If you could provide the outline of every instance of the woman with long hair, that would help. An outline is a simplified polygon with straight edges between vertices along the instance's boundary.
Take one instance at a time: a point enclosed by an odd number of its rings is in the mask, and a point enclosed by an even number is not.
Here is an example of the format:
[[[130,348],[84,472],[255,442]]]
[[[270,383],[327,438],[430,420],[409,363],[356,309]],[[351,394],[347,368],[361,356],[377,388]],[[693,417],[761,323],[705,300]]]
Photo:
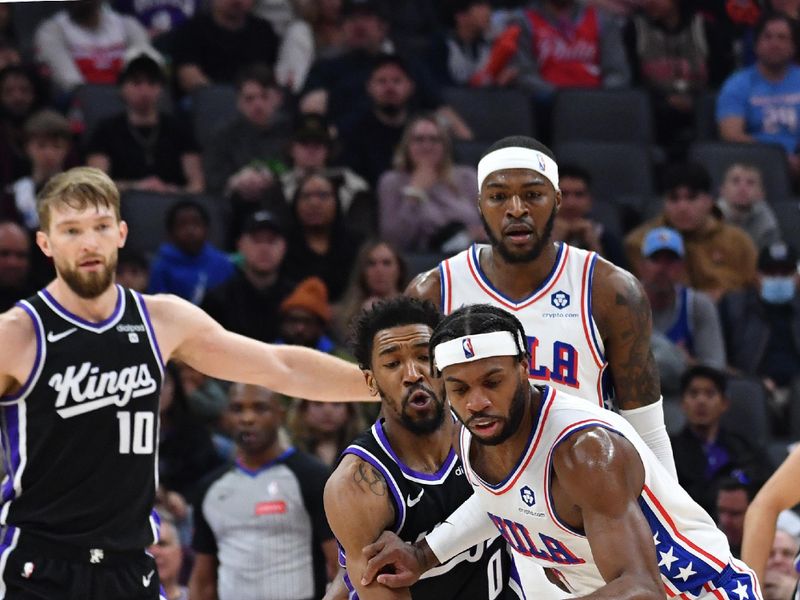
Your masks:
[[[379,239],[372,239],[363,245],[356,259],[348,286],[343,295],[342,301],[335,307],[334,322],[334,333],[339,340],[343,341],[347,340],[352,320],[361,310],[370,307],[374,302],[402,294],[408,278],[406,263],[397,250],[389,243]]]
[[[325,403],[302,400],[296,400],[289,412],[287,426],[293,445],[301,450],[314,455],[328,465],[333,466],[341,453],[358,434],[364,429],[365,425],[358,403],[333,402]]]
[[[404,132],[396,151],[392,170],[384,173],[378,182],[379,214],[381,237],[392,243],[401,251],[428,252],[453,252],[465,248],[475,239],[483,239],[483,229],[476,206],[478,194],[477,175],[475,168],[454,164],[450,136],[433,115],[423,115],[411,119]]]
[[[314,276],[320,277],[326,285],[331,302],[338,300],[346,287],[362,238],[346,226],[343,219],[335,181],[319,173],[312,173],[300,181],[292,202],[293,228],[290,234],[285,266],[287,271],[299,280]]]

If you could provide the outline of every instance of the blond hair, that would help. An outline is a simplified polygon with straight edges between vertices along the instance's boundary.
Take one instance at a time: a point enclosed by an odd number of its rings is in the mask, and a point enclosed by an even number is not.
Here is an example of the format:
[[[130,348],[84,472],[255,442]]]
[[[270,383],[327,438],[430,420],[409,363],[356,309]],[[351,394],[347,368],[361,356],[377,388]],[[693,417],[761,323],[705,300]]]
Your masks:
[[[436,128],[443,146],[443,154],[441,164],[437,166],[437,172],[442,179],[450,184],[453,164],[453,153],[452,142],[448,132],[437,119],[435,115],[429,113],[414,116],[405,127],[400,141],[396,147],[392,163],[393,169],[408,173],[414,172],[415,166],[410,156],[409,148],[413,135],[413,131],[417,124],[424,122],[432,123]]]
[[[83,210],[89,207],[97,208],[104,207],[112,209],[118,221],[121,220],[119,191],[113,181],[102,170],[91,167],[77,167],[56,175],[51,178],[40,192],[37,199],[37,208],[41,231],[48,231],[50,224],[51,209],[58,206],[65,206],[78,210]]]

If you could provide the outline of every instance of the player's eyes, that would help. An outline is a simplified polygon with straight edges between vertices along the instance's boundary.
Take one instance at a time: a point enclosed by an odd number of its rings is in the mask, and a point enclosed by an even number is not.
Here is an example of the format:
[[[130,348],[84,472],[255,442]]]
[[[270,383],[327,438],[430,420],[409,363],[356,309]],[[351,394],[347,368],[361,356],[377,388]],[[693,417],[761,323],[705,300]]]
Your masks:
[[[399,365],[399,361],[389,361],[391,362],[384,363],[384,367],[387,368],[391,369],[395,368]]]

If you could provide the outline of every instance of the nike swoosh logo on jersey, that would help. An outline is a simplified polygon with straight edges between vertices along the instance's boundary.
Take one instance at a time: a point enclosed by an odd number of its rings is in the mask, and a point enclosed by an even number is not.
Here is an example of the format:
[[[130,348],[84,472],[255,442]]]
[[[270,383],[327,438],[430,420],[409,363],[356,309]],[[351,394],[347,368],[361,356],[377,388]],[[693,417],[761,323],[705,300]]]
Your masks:
[[[154,573],[154,570],[150,570],[152,571],[146,576],[142,575],[142,582],[144,587],[149,587],[151,582],[152,577]]]
[[[424,489],[421,489],[417,497],[413,500],[409,494],[407,497],[407,506],[410,508],[416,505],[421,499],[424,493]]]
[[[47,337],[47,341],[51,343],[55,343],[77,331],[77,327],[74,327],[67,330],[57,334],[52,331],[48,332]]]

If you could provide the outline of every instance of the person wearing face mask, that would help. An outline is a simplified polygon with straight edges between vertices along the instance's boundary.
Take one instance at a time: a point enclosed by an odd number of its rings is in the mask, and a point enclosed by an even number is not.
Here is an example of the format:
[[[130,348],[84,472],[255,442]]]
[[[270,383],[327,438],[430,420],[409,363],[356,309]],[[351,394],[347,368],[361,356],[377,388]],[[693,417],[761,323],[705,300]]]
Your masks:
[[[768,392],[768,399],[776,418],[774,423],[778,428],[788,420],[783,417],[790,402],[793,387],[798,390],[800,367],[800,295],[798,291],[798,255],[796,249],[786,243],[778,242],[765,247],[759,254],[757,266],[757,286],[748,290],[730,293],[723,298],[719,306],[729,365],[737,371],[760,378]]]

